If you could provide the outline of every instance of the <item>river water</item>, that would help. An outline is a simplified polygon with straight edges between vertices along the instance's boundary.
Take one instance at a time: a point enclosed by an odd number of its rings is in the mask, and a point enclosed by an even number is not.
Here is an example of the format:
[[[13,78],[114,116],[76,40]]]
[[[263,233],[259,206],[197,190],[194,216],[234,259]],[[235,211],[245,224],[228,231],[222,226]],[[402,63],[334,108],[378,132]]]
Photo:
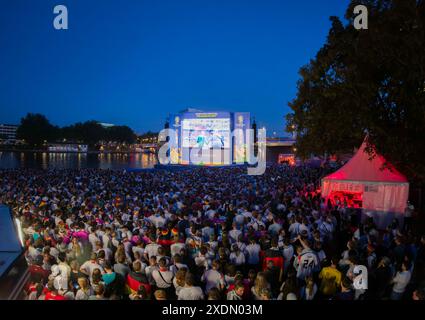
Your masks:
[[[0,152],[0,169],[27,168],[56,169],[72,169],[89,168],[112,169],[133,169],[152,168],[157,162],[155,154],[136,153],[108,154],[92,154],[74,153],[22,152]]]

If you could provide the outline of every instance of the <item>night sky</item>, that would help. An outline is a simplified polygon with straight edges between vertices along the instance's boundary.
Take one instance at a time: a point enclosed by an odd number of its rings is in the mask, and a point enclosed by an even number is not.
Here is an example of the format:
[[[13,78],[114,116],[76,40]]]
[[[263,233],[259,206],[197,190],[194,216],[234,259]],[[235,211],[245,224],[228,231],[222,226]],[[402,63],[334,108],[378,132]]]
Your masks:
[[[93,120],[128,125],[138,132],[161,129],[168,114],[190,107],[208,110],[249,111],[259,124],[267,127],[268,133],[276,131],[279,136],[284,135],[284,115],[290,111],[286,104],[295,97],[299,68],[313,58],[325,40],[330,26],[329,15],[343,16],[350,0],[85,0],[0,0],[0,123],[18,123],[27,112],[44,113],[54,124],[62,126],[79,121]],[[65,4],[69,11],[69,30],[54,30],[53,25],[53,6]]]

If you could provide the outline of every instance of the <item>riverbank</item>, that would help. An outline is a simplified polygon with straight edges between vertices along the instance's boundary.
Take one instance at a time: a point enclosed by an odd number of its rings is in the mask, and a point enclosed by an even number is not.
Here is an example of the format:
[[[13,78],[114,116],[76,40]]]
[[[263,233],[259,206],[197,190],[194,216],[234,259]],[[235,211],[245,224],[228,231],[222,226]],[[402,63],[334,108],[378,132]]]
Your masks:
[[[18,148],[20,149],[8,148],[0,148],[0,152],[10,152],[37,153],[60,154],[154,154],[156,153],[149,150],[138,151],[130,150],[121,150],[123,151],[112,150],[108,151],[108,150],[101,151],[97,150],[90,150],[85,152],[75,151],[54,151],[39,149],[26,149]]]
[[[67,152],[62,153],[39,150],[32,152],[28,150],[20,151],[0,151],[0,169],[34,168],[49,169],[80,169],[84,168],[103,169],[117,169],[121,170],[129,168],[135,169],[142,168],[149,168],[157,164],[157,159],[155,154],[151,153],[136,153],[132,152],[110,153],[88,152],[87,153]]]

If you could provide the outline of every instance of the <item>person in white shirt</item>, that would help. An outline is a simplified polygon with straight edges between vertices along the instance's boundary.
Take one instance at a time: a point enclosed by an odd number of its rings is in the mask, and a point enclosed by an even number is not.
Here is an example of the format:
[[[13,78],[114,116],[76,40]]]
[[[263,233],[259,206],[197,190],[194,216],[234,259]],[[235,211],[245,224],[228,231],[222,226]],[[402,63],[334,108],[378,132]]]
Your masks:
[[[200,249],[200,251],[196,257],[194,258],[195,264],[199,267],[204,267],[205,269],[209,268],[209,266],[211,262],[208,258],[207,256],[208,252],[208,249],[204,246],[203,245]]]
[[[36,246],[37,246],[42,243],[40,238],[40,240],[37,240],[34,244],[30,244],[30,245],[27,252],[27,258],[30,262],[34,262],[37,261],[37,257],[43,257],[42,255],[42,251],[37,249]]]
[[[311,234],[310,235],[310,230],[309,226],[308,221],[305,217],[304,219],[303,217],[302,222],[299,226],[299,232],[300,234],[304,234],[307,238],[310,238]]]
[[[111,229],[107,227],[106,229],[105,227],[105,232],[102,237],[103,247],[104,248],[110,248],[111,244]]]
[[[96,248],[95,253],[99,255],[100,252],[103,251],[105,255],[105,259],[108,261],[111,261],[112,257],[112,250],[108,248],[103,248],[101,243],[99,240],[96,245]]]
[[[178,300],[203,300],[204,298],[204,294],[200,286],[195,286],[195,281],[194,277],[190,272],[186,273],[185,281],[185,285],[179,292],[178,296]]]
[[[212,209],[209,209],[205,214],[207,218],[211,220],[215,217],[216,211]]]
[[[329,216],[325,221],[324,220],[320,226],[319,224],[319,230],[321,234],[322,237],[328,241],[331,240],[333,231],[334,231],[334,228],[331,220]]]
[[[92,250],[94,251],[96,250],[96,246],[97,242],[100,242],[100,240],[96,234],[94,228],[92,227],[90,228],[89,241],[92,246]]]
[[[246,211],[242,212],[242,215],[246,218],[250,219],[252,217],[252,213],[248,211],[244,210]]]
[[[51,273],[49,277],[49,280],[53,280],[53,284],[55,288],[59,291],[64,291],[65,293],[68,289],[68,282],[69,278],[66,274],[66,270],[61,269],[58,265],[53,265],[51,269]]]
[[[89,300],[89,297],[94,293],[92,288],[89,284],[87,279],[86,278],[80,277],[79,279],[78,277],[78,282],[79,288],[75,296],[75,300]]]
[[[156,256],[151,256],[149,259],[149,267],[148,265],[145,269],[145,273],[148,280],[151,285],[155,285],[155,280],[154,280],[152,275],[154,271],[159,269],[157,265],[157,261]]]
[[[206,243],[209,245],[210,249],[211,250],[215,252],[217,247],[218,247],[218,245],[217,236],[213,234],[212,236],[211,234],[209,241]]]
[[[411,273],[409,269],[410,267],[408,262],[404,261],[401,267],[401,271],[397,272],[395,276],[392,280],[393,286],[391,297],[391,300],[401,300],[405,291],[407,286],[409,283],[411,279]]]
[[[243,225],[245,220],[245,216],[241,214],[237,214],[234,219],[234,223],[238,226],[242,226]]]
[[[178,235],[177,234],[174,238],[175,243],[173,243],[170,247],[171,256],[173,257],[174,256],[177,254],[180,254],[181,250],[186,247],[185,243],[180,242],[179,240],[180,240]]]
[[[148,220],[158,229],[162,228],[166,224],[166,220],[163,214],[157,213],[156,214],[149,217]]]
[[[293,245],[290,244],[290,240],[289,237],[285,237],[283,241],[282,254],[283,254],[284,262],[284,274],[286,275],[289,266],[291,262],[294,255],[294,249]]]
[[[92,279],[92,275],[94,270],[97,269],[101,270],[103,273],[103,268],[99,265],[97,261],[97,257],[96,253],[92,253],[90,260],[87,261],[80,267],[80,271],[86,275],[89,276],[90,280],[91,283]]]
[[[211,236],[212,235],[214,234],[214,230],[210,224],[205,224],[207,225],[203,228],[202,229],[202,238],[205,242],[209,240]]]
[[[248,264],[252,266],[257,266],[260,260],[260,254],[261,248],[259,244],[257,243],[256,242],[255,238],[251,238],[250,240],[250,244],[246,246],[245,250],[247,261]]]
[[[268,233],[272,236],[277,236],[282,228],[282,226],[273,219],[273,223],[269,226],[268,231]]]
[[[238,240],[235,244],[236,245],[237,245],[240,251],[245,254],[246,245],[244,241],[243,242],[243,238],[242,234],[240,234]]]
[[[164,247],[162,246],[160,246],[157,251],[158,251],[158,254],[156,255],[158,262],[161,258],[165,258],[166,260],[166,264],[168,267],[171,261],[171,258],[167,256],[166,255],[166,251]]]
[[[220,263],[216,260],[215,259],[212,263],[212,269],[206,270],[202,276],[201,279],[202,282],[205,282],[205,292],[207,293],[213,288],[217,288],[220,290],[224,289],[225,284],[224,280],[224,276],[218,271],[220,267]]]
[[[242,234],[242,232],[241,231],[237,229],[237,225],[234,222],[233,224],[233,228],[229,233],[229,239],[230,239],[232,243],[237,242],[238,239],[240,234]]]
[[[290,234],[292,239],[297,237],[299,235],[300,231],[300,224],[299,219],[297,216],[295,219],[291,219],[292,221],[292,222],[288,230]]]
[[[185,277],[188,270],[187,268],[182,268],[178,270],[173,279],[173,284],[175,289],[175,293],[178,297],[180,291],[185,285]]]
[[[232,247],[232,251],[229,257],[231,263],[238,267],[239,267],[245,264],[245,256],[240,250],[239,248],[235,243]]]
[[[138,243],[135,247],[134,245],[132,248],[133,255],[136,255],[136,253],[138,254],[140,258],[144,256],[145,250],[144,246],[143,248],[143,243],[142,242]]]
[[[250,222],[248,223],[248,227],[252,227],[255,231],[258,231],[261,226],[265,227],[264,223],[262,221],[255,218],[251,218]]]
[[[182,263],[182,258],[180,254],[175,254],[173,258],[174,263],[170,266],[170,271],[172,271],[175,276],[177,272],[177,271],[183,268],[189,269],[187,265]]]
[[[165,258],[161,258],[159,261],[159,269],[153,270],[152,275],[152,277],[155,282],[156,286],[160,289],[169,289],[173,284],[172,279],[173,281],[174,275],[171,271],[169,271],[167,267],[167,263]]]
[[[312,276],[313,272],[319,267],[319,260],[315,252],[311,249],[310,249],[308,241],[304,240],[300,237],[298,237],[302,245],[302,248],[301,246],[297,248],[297,252],[298,256],[294,259],[294,267],[297,271],[297,278],[304,281],[306,277]]]

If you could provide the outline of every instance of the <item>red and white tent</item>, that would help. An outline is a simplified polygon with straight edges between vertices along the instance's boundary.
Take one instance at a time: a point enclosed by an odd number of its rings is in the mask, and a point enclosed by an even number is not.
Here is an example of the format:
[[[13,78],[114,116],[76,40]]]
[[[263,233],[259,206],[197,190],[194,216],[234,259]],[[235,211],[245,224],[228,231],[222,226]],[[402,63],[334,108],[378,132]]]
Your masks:
[[[361,206],[368,215],[378,219],[381,225],[388,223],[389,220],[404,213],[407,203],[409,192],[409,183],[405,176],[395,169],[394,167],[387,163],[383,156],[376,154],[371,160],[369,154],[365,152],[366,144],[365,140],[355,155],[340,169],[322,179],[322,196],[332,201],[340,195],[347,196],[351,199],[357,199]]]

